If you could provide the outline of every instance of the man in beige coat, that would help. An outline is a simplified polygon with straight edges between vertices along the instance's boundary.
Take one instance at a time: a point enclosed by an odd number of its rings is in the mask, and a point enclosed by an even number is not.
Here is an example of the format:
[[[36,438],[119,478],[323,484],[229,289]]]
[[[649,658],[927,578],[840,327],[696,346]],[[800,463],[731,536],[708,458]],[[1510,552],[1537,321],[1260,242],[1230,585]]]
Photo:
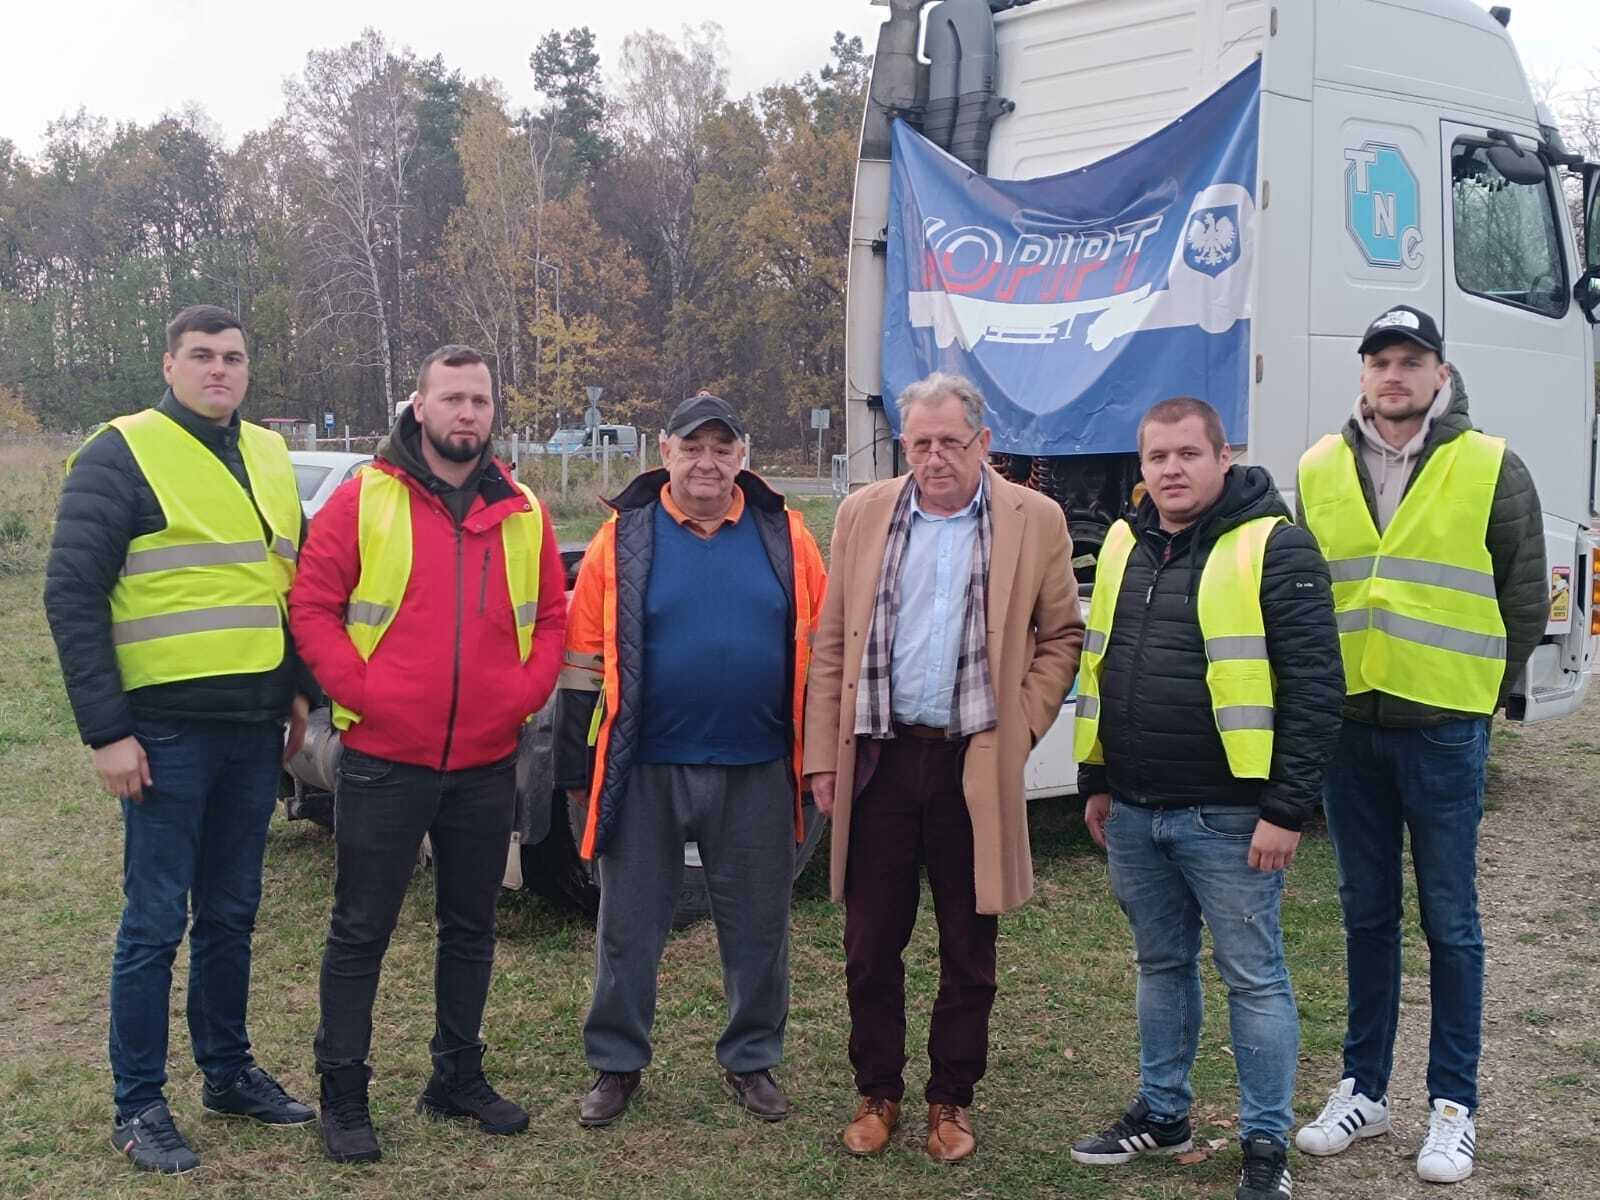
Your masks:
[[[902,955],[915,923],[922,867],[927,869],[939,929],[940,983],[930,1030],[928,1155],[938,1162],[958,1162],[976,1149],[967,1110],[986,1065],[989,1015],[995,995],[997,914],[1022,905],[1034,886],[1022,778],[1028,753],[1053,722],[1076,671],[1083,635],[1065,518],[1059,506],[1041,494],[1007,482],[985,465],[990,442],[982,398],[970,380],[937,373],[907,388],[898,400],[909,477],[876,483],[847,499],[839,510],[832,541],[830,581],[814,646],[806,713],[804,770],[819,810],[832,816],[831,895],[847,904],[845,943],[851,1024],[850,1055],[861,1103],[841,1137],[852,1154],[876,1154],[885,1149],[898,1119],[906,1054]]]

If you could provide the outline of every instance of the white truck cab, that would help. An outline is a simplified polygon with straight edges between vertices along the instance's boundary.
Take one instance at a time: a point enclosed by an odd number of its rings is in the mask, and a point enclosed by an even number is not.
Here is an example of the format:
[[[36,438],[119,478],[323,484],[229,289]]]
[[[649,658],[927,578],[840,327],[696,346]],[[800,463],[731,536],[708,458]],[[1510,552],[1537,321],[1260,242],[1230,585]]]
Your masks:
[[[1368,322],[1391,304],[1408,303],[1437,316],[1449,359],[1463,373],[1476,426],[1505,438],[1533,472],[1541,497],[1552,594],[1550,621],[1510,707],[1511,718],[1531,721],[1568,714],[1583,700],[1598,630],[1592,535],[1597,504],[1594,319],[1600,314],[1600,217],[1595,166],[1570,157],[1533,99],[1501,9],[1490,15],[1468,0],[948,0],[893,0],[878,45],[856,182],[847,304],[846,425],[852,487],[903,471],[885,412],[881,369],[890,170],[888,129],[894,116],[930,126],[960,110],[947,150],[991,178],[1027,179],[1067,172],[1116,153],[1168,125],[1259,58],[1261,83],[1251,279],[1248,434],[1238,456],[1268,468],[1292,505],[1297,461],[1309,444],[1345,423],[1357,393],[1357,344]],[[1071,457],[1034,461],[1032,477],[1104,492],[1102,508],[1119,509],[1138,470],[1132,445],[1121,463],[1096,455],[1091,481]],[[1056,794],[1075,787],[1070,704],[1028,764],[1029,795]],[[1563,192],[1563,170],[1584,178],[1587,261],[1582,260]],[[1105,526],[1067,506],[1078,549],[1096,548]],[[988,139],[971,158],[971,115],[981,112]],[[1091,561],[1080,561],[1080,579],[1092,584]]]

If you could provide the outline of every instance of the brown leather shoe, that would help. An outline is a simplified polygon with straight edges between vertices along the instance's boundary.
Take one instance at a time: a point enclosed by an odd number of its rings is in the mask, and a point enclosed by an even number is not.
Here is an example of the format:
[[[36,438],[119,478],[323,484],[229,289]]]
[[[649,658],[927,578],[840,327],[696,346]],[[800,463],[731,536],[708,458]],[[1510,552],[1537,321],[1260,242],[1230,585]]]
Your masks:
[[[949,1104],[929,1104],[927,1151],[929,1156],[936,1163],[948,1164],[958,1162],[972,1154],[977,1147],[966,1107]]]
[[[611,1125],[623,1115],[633,1094],[639,1085],[642,1072],[633,1071],[624,1073],[600,1072],[580,1103],[579,1124],[586,1127],[601,1127]]]
[[[852,1155],[871,1156],[883,1153],[898,1122],[899,1102],[887,1098],[867,1096],[862,1098],[854,1117],[841,1133],[841,1139],[845,1147]]]
[[[774,1122],[786,1119],[790,1111],[789,1099],[775,1080],[770,1069],[738,1074],[725,1068],[723,1076],[724,1089],[748,1111],[763,1120]]]

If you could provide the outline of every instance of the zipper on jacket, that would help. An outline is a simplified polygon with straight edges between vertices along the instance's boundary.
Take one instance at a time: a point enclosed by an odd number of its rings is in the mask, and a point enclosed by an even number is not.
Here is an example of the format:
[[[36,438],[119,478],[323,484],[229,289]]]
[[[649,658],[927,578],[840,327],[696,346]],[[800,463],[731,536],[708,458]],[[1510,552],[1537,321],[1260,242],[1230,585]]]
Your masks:
[[[478,610],[478,616],[484,616],[486,608],[486,601],[487,583],[489,575],[491,553],[489,549],[485,548],[483,558],[480,580],[480,586]]]
[[[447,770],[458,706],[461,668],[464,606],[464,553],[463,530],[460,524],[454,526],[456,553],[455,587],[456,595],[456,613],[451,696],[440,768],[441,773]]]
[[[1143,669],[1143,650],[1148,629],[1150,611],[1160,575],[1167,564],[1171,561],[1172,545],[1169,539],[1157,559],[1151,581],[1145,594],[1144,609],[1139,638],[1136,645],[1133,669],[1129,671],[1125,695],[1125,702],[1130,721],[1134,727],[1134,745],[1142,744],[1143,732],[1140,727],[1139,708],[1135,701],[1135,685]],[[1144,758],[1140,756],[1137,771],[1141,799],[1149,793]]]

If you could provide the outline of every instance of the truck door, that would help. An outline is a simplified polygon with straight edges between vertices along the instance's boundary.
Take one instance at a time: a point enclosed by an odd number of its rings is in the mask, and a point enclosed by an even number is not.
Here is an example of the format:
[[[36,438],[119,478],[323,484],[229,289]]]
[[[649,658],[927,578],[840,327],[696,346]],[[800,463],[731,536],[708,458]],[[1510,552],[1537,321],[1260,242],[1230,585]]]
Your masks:
[[[1448,358],[1462,370],[1475,423],[1487,432],[1504,436],[1532,470],[1546,513],[1586,526],[1589,513],[1587,448],[1590,436],[1593,383],[1585,379],[1587,321],[1571,297],[1575,279],[1572,238],[1551,174],[1530,152],[1522,155],[1523,170],[1537,168],[1522,177],[1508,147],[1498,144],[1486,127],[1442,122],[1440,138],[1450,226],[1445,251],[1447,270],[1442,328]]]
[[[1311,287],[1306,303],[1310,342],[1306,445],[1347,421],[1358,391],[1359,363],[1355,352],[1361,333],[1375,316],[1394,304],[1409,304],[1438,316],[1446,272],[1439,248],[1446,220],[1433,168],[1439,154],[1437,117],[1424,108],[1386,96],[1318,85],[1313,102],[1314,130]],[[1275,298],[1272,265],[1263,263],[1262,306],[1294,304],[1292,293]]]

